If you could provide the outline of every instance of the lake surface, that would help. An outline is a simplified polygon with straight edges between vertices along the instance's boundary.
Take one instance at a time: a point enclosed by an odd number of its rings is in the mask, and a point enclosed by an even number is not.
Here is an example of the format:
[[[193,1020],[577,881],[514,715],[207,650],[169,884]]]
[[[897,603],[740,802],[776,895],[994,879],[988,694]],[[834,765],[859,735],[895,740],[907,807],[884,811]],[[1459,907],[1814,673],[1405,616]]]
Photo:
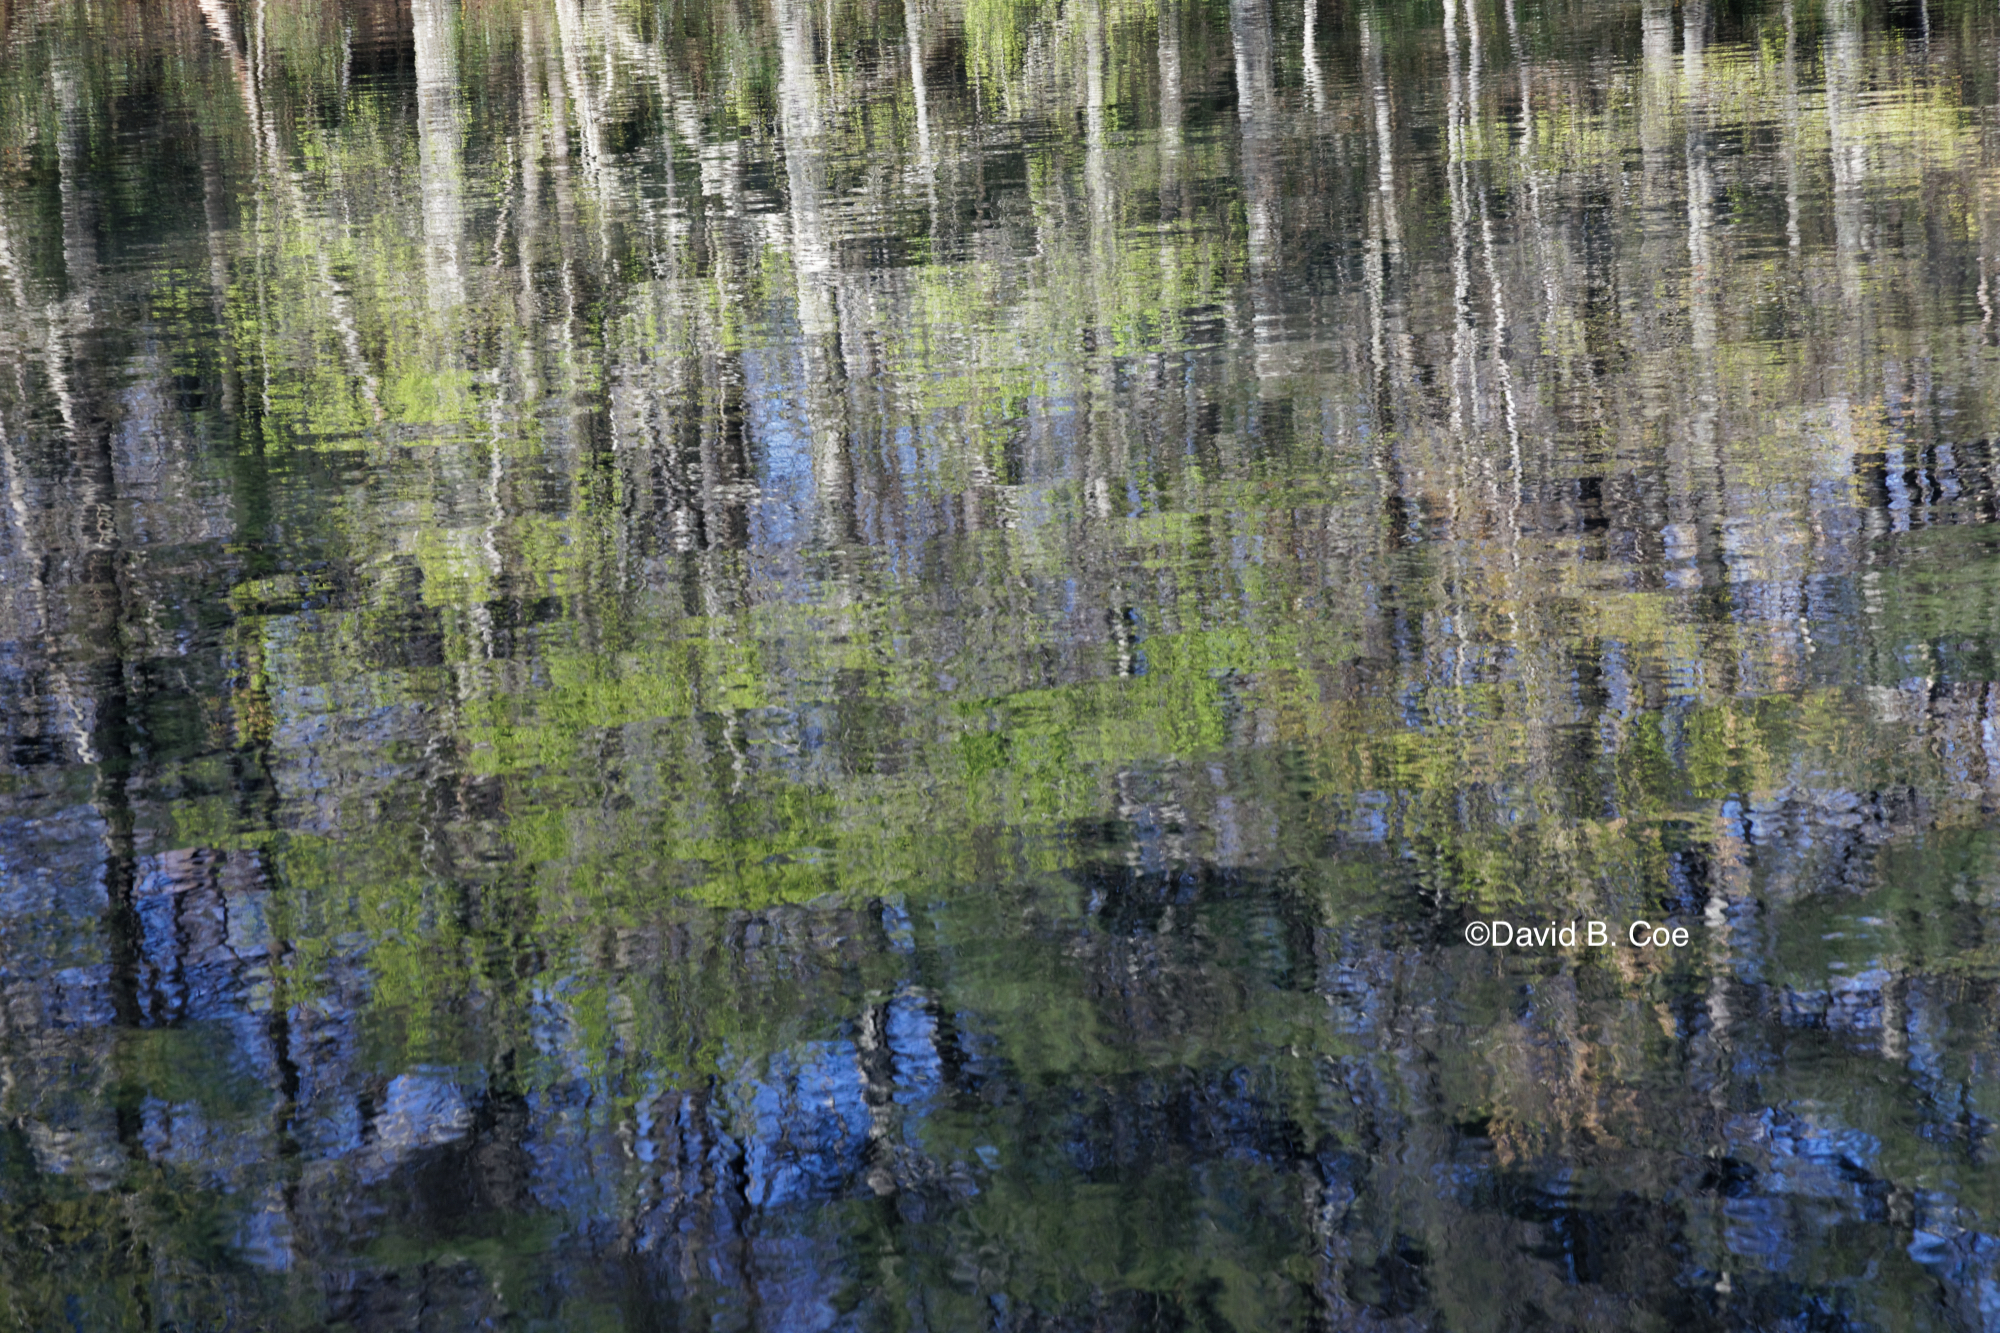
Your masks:
[[[0,5],[0,1329],[2000,1329],[2000,10],[1982,0],[1384,0],[107,0]]]

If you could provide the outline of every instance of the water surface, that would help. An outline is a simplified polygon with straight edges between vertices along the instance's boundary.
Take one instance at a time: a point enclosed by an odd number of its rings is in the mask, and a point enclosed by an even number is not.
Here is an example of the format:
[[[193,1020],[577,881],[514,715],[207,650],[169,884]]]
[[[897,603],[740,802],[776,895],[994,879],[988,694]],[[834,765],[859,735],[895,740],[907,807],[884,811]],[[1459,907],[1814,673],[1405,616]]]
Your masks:
[[[2000,459],[2000,13],[1979,0],[1465,0],[1351,6],[1342,0],[0,0],[0,1327],[28,1329],[2000,1329]],[[1466,927],[1495,921],[1684,927],[1685,947],[1469,947]]]

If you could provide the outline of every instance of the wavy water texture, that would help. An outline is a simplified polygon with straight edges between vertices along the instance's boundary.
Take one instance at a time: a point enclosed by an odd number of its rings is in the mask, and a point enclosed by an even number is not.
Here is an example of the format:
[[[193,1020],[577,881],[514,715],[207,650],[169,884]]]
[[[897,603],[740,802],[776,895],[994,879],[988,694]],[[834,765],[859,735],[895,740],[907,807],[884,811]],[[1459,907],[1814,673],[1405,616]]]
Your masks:
[[[2000,927],[2000,173],[2000,14],[1975,0],[1437,0],[711,0],[0,0],[0,1328],[2000,1329]],[[1617,944],[1470,948],[1468,924],[1606,922]],[[1688,931],[1683,948],[1623,944],[1637,919]]]

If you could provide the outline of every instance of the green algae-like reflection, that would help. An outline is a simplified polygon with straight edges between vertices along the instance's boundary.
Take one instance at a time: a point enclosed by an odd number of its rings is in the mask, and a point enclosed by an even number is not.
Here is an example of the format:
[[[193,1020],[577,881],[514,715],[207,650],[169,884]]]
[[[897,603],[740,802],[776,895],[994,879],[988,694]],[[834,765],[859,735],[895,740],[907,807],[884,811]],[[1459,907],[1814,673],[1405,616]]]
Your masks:
[[[1459,0],[1351,5],[1339,0],[0,0],[0,1329],[2000,1329],[2000,53],[2000,13],[1982,0]],[[1470,948],[1468,925],[1608,922],[1607,947]],[[1638,919],[1689,931],[1678,950],[1622,944]]]

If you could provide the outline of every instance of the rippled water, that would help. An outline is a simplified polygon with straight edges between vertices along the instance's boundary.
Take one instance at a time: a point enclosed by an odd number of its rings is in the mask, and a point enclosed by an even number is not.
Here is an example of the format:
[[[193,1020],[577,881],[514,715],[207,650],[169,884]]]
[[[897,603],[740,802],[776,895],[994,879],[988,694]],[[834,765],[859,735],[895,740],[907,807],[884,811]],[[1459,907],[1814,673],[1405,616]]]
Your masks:
[[[1610,0],[661,0],[0,0],[0,1328],[2000,1329],[2000,327],[2000,13],[1984,1]],[[1576,927],[1571,940],[1473,948],[1494,925]],[[1688,942],[1633,948],[1642,919]]]

